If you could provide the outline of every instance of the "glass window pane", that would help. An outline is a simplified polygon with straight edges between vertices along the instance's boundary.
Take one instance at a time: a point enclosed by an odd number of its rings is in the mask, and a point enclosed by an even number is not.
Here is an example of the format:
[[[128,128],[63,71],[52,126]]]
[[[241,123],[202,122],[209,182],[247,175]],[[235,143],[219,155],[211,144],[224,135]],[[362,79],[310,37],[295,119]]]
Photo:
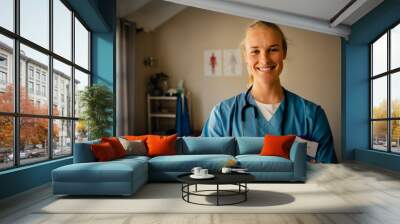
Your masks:
[[[372,88],[373,96],[373,113],[372,118],[387,118],[387,77],[385,76],[373,80],[373,90]]]
[[[398,120],[393,120],[395,121],[391,121],[391,152],[393,152],[400,153],[400,121]]]
[[[83,142],[88,141],[88,131],[86,122],[83,120],[77,120],[79,121],[75,121],[75,143]]]
[[[14,162],[13,149],[13,118],[10,116],[0,116],[0,166],[0,170],[8,168],[13,166]]]
[[[48,91],[48,64],[49,58],[48,56],[22,44],[21,43],[20,72],[20,107],[21,113],[30,114],[35,114],[48,115],[48,106],[49,102]]]
[[[384,151],[387,151],[387,121],[373,121],[372,124],[372,130],[373,134],[372,135],[373,145],[373,149]]]
[[[400,24],[391,30],[391,69],[394,69],[400,67]]]
[[[400,117],[400,76],[400,72],[398,72],[396,73],[391,75],[391,116],[394,117]]]
[[[54,158],[68,155],[72,155],[72,121],[70,120],[53,120],[53,136],[52,134],[53,142],[53,156]]]
[[[385,34],[374,43],[373,44],[372,49],[373,47],[373,53],[372,51],[373,56],[372,58],[373,76],[380,74],[387,71],[387,34]]]
[[[25,164],[32,163],[49,159],[48,146],[48,119],[39,118],[21,117],[20,120],[20,164]]]
[[[28,0],[20,0],[20,32],[22,36],[31,41],[43,47],[48,49],[49,43],[49,0],[34,0],[36,1]]]
[[[71,61],[71,50],[72,46],[71,42],[72,34],[72,23],[71,25],[72,12],[59,0],[53,0],[53,18],[54,16],[53,23],[53,51]]]
[[[52,90],[53,96],[53,115],[67,117],[72,117],[72,83],[71,66],[65,64],[55,59],[53,61],[53,92]]]
[[[80,105],[80,99],[79,101],[81,90],[82,92],[85,88],[85,87],[89,86],[89,75],[80,71],[81,70],[75,69],[75,117],[79,117],[81,113],[81,109],[79,105]]]
[[[7,29],[11,31],[14,31],[14,27],[13,29],[14,23],[13,24],[14,11],[13,0],[1,0],[0,3],[0,26]]]
[[[2,35],[0,35],[0,111],[5,112],[14,112],[14,90],[13,55],[13,40]]]
[[[75,20],[75,63],[86,69],[89,69],[89,33],[86,29],[76,17]]]

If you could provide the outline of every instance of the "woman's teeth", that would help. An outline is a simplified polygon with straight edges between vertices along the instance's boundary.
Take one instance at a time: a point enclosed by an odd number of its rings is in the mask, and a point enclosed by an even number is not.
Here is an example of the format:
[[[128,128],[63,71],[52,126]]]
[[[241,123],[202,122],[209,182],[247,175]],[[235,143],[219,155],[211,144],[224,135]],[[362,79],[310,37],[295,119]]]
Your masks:
[[[276,67],[274,64],[273,66],[263,67],[259,67],[258,70],[260,70],[262,72],[267,72],[272,70]]]

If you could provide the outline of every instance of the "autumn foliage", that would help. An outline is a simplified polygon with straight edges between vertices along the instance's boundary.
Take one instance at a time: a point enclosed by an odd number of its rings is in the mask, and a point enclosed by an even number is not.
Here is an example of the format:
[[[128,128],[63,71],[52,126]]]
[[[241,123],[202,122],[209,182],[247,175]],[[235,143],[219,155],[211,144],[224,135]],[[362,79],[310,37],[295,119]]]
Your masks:
[[[46,118],[20,117],[20,148],[24,149],[26,145],[34,145],[41,144],[43,145],[47,143],[48,135],[48,119]],[[36,105],[30,99],[24,87],[20,87],[20,108],[21,114],[48,115],[48,108],[47,103]],[[0,116],[0,148],[13,148],[13,116]],[[13,85],[8,85],[5,93],[0,93],[0,111],[5,112],[13,112],[14,103],[13,90]],[[59,134],[59,128],[55,124],[53,127],[53,138],[57,138]],[[54,111],[58,114],[58,110]]]
[[[387,121],[375,121],[373,127],[374,138],[385,139],[386,139],[387,133]],[[373,107],[373,118],[386,118],[388,117],[387,108],[387,102],[388,101],[384,100],[380,102],[378,106]],[[397,121],[392,121],[391,125],[391,129],[392,141],[397,141],[400,137],[400,123]],[[396,117],[396,118],[400,117],[400,102],[398,99],[394,99],[391,104],[392,110],[391,117]]]

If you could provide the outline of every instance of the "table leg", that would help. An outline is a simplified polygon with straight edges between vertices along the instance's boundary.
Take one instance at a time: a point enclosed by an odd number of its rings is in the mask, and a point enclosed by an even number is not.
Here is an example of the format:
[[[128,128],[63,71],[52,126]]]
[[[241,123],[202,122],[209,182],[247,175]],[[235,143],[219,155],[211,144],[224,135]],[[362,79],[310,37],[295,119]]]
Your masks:
[[[219,206],[219,184],[217,184],[217,206]]]
[[[182,199],[184,199],[184,185],[182,182],[181,189]]]
[[[197,186],[197,184],[195,184],[195,192],[197,192],[198,191]]]
[[[188,191],[187,196],[187,201],[190,202],[189,198],[190,194],[190,184],[186,185],[188,186],[187,191]]]
[[[248,193],[247,185],[247,181],[245,184],[245,201],[247,201],[247,191]]]

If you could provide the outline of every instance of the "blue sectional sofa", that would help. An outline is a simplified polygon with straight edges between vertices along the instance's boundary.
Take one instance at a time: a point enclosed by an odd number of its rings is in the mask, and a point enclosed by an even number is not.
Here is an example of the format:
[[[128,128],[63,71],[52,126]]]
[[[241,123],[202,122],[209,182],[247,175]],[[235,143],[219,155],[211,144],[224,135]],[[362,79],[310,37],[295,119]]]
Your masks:
[[[263,137],[217,137],[181,137],[176,142],[177,155],[151,157],[141,156],[128,156],[121,159],[105,162],[96,162],[90,146],[99,142],[95,141],[75,144],[74,163],[56,169],[52,171],[53,194],[84,195],[131,195],[147,182],[175,181],[178,175],[189,172],[194,167],[199,166],[208,169],[212,172],[218,172],[226,165],[228,160],[236,160],[241,168],[247,168],[249,172],[255,176],[256,181],[267,182],[283,181],[288,182],[304,182],[306,178],[306,143],[294,142],[291,148],[289,160],[281,157],[271,156],[258,156],[263,145]]]

